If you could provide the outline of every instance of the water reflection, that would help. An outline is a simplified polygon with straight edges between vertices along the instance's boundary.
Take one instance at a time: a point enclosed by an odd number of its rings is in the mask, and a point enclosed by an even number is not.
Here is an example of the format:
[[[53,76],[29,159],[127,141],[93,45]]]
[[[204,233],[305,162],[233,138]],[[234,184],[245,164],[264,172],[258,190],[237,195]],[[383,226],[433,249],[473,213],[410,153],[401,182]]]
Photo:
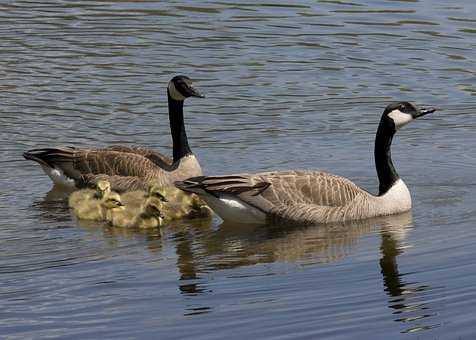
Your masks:
[[[71,191],[68,191],[63,188],[53,186],[50,191],[47,192],[43,198],[37,200],[32,203],[32,210],[37,213],[37,218],[42,221],[47,222],[55,221],[61,223],[63,226],[65,222],[69,222],[71,219],[68,206],[67,199]]]
[[[436,290],[429,285],[405,280],[407,274],[399,271],[398,258],[403,255],[408,246],[406,239],[413,226],[411,213],[401,214],[342,224],[310,226],[248,226],[228,224],[224,223],[218,226],[211,220],[178,221],[161,229],[127,229],[111,227],[103,223],[88,221],[76,221],[83,231],[96,235],[100,235],[109,249],[118,249],[132,245],[131,241],[143,244],[148,253],[159,260],[163,257],[165,242],[171,242],[177,258],[176,265],[179,275],[177,284],[180,294],[190,298],[214,293],[208,286],[207,274],[214,271],[229,270],[259,264],[283,262],[287,263],[318,264],[325,265],[342,260],[353,252],[360,239],[366,235],[379,234],[381,257],[379,261],[384,290],[388,296],[388,306],[394,315],[394,320],[406,324],[401,333],[414,332],[433,328],[441,325],[433,320],[438,315],[426,301],[428,296]],[[65,221],[71,218],[64,194],[60,191],[50,191],[44,199],[33,204],[40,217],[46,220]],[[198,305],[192,302],[184,308],[184,315],[188,316],[212,312],[213,308],[205,303]]]
[[[383,280],[384,289],[389,298],[389,308],[393,309],[393,314],[396,316],[395,321],[408,324],[401,333],[409,333],[438,327],[440,323],[423,324],[423,319],[425,319],[437,316],[436,312],[432,312],[429,304],[424,301],[429,292],[435,290],[431,286],[414,282],[407,282],[405,279],[405,274],[400,273],[397,260],[398,256],[402,255],[406,247],[404,245],[406,234],[412,226],[411,217],[409,220],[400,225],[392,224],[387,224],[382,227],[381,232],[381,242],[380,249],[382,257],[379,261]]]
[[[181,274],[179,288],[182,293],[190,296],[213,292],[206,288],[206,283],[203,277],[208,271],[231,269],[263,263],[285,262],[316,263],[326,264],[341,260],[351,253],[361,237],[372,232],[378,232],[381,236],[381,258],[379,262],[385,291],[389,297],[388,305],[393,311],[396,321],[406,324],[403,334],[436,327],[440,324],[428,321],[425,325],[422,320],[438,316],[425,301],[427,294],[435,289],[428,285],[412,282],[406,282],[405,277],[399,270],[397,261],[399,256],[404,253],[406,236],[412,227],[412,213],[408,213],[394,216],[390,216],[340,225],[309,226],[305,227],[243,226],[223,224],[214,231],[195,233],[192,224],[188,230],[174,233],[178,258],[178,268]],[[201,307],[200,313],[209,312],[211,308]]]
[[[411,214],[403,214],[401,215],[341,224],[309,226],[288,226],[284,228],[280,226],[245,226],[229,224],[222,224],[212,233],[204,234],[199,241],[200,256],[194,260],[195,266],[200,266],[199,271],[204,271],[237,268],[241,266],[262,263],[303,261],[317,263],[330,263],[341,259],[352,252],[354,246],[362,236],[376,230],[383,225],[391,225],[405,233],[411,221]]]

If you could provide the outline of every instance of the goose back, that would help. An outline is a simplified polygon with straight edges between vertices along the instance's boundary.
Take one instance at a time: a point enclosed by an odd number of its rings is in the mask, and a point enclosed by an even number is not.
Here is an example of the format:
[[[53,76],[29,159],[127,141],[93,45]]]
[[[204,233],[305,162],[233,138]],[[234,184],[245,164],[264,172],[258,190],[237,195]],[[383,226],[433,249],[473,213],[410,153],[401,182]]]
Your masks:
[[[109,149],[80,149],[69,147],[50,148],[30,150],[24,154],[25,158],[37,161],[45,168],[52,169],[66,178],[62,182],[72,180],[75,186],[80,188],[89,187],[94,187],[99,180],[108,180],[111,184],[111,188],[115,191],[122,192],[132,190],[146,190],[151,183],[164,186],[171,185],[175,181],[202,174],[201,167],[193,154],[186,156],[174,163],[164,162],[165,158],[160,158],[159,153],[148,152],[143,148],[116,147]],[[57,177],[50,176],[53,181],[57,181]]]
[[[209,203],[212,208],[222,209],[216,205],[221,200],[234,200],[246,207],[251,207],[263,213],[268,223],[285,223],[292,222],[300,224],[309,224],[334,222],[365,218],[372,213],[373,204],[372,195],[360,188],[348,179],[335,175],[318,171],[280,171],[254,174],[246,174],[210,177],[199,177],[176,183],[179,188],[199,194]]]

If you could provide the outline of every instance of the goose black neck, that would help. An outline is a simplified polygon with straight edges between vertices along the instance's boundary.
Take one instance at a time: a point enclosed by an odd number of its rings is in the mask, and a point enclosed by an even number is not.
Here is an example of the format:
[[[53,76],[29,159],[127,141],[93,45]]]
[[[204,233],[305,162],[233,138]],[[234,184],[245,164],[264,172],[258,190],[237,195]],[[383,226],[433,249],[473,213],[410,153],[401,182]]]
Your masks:
[[[173,161],[175,162],[179,160],[185,156],[192,154],[189,146],[184,124],[183,107],[184,101],[174,100],[170,95],[169,91],[167,90],[168,97],[169,115],[170,126],[173,142]]]
[[[399,178],[391,159],[391,148],[392,140],[396,130],[394,124],[385,118],[387,117],[382,117],[376,134],[374,154],[377,173],[379,180],[379,196],[385,194]]]

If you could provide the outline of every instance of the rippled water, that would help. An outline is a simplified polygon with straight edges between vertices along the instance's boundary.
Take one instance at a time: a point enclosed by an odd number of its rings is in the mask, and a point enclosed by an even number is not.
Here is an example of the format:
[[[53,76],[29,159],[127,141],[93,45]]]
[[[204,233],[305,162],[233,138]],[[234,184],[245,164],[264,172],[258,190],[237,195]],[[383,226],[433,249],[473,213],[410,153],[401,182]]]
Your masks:
[[[474,133],[476,126],[476,3],[472,0],[439,1],[329,0],[284,2],[184,1],[9,1],[0,2],[1,137],[3,141],[0,174],[0,335],[12,339],[51,337],[84,338],[283,338],[447,338],[472,339],[476,333],[476,291],[476,207],[476,157]],[[413,213],[339,226],[296,228],[254,227],[244,228],[212,222],[179,223],[166,227],[162,239],[157,231],[127,231],[74,221],[63,201],[37,165],[22,160],[21,153],[28,148],[60,144],[83,146],[136,143],[170,152],[165,85],[174,74],[189,74],[208,98],[187,100],[185,111],[190,142],[207,174],[297,168],[319,168],[349,177],[373,192],[377,186],[372,157],[373,138],[382,109],[392,100],[408,100],[441,108],[435,115],[409,125],[397,135],[393,153],[398,170],[411,189],[414,201]]]

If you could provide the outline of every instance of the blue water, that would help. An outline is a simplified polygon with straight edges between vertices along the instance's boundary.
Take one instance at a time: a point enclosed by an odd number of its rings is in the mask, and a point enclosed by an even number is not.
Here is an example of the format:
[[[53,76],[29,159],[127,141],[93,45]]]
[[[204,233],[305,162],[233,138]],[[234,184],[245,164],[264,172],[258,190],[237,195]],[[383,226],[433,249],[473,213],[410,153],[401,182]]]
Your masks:
[[[49,338],[274,339],[471,339],[475,337],[476,307],[476,243],[475,152],[476,104],[476,4],[473,0],[439,1],[383,1],[346,0],[241,2],[225,1],[48,1],[36,2],[16,0],[0,3],[1,46],[0,53],[1,151],[0,194],[0,336],[9,339]],[[171,154],[165,91],[168,80],[177,74],[189,75],[207,98],[186,100],[185,109],[187,130],[191,145],[207,175],[280,169],[321,169],[345,176],[374,193],[378,189],[372,153],[375,130],[385,105],[399,99],[440,108],[436,113],[399,130],[392,152],[397,169],[413,193],[413,213],[350,224],[297,228],[223,226],[217,216],[211,221],[179,222],[164,228],[163,232],[122,230],[95,223],[80,223],[72,217],[62,197],[37,165],[23,160],[20,154],[28,148],[56,145],[94,146],[117,144],[140,144]]]

